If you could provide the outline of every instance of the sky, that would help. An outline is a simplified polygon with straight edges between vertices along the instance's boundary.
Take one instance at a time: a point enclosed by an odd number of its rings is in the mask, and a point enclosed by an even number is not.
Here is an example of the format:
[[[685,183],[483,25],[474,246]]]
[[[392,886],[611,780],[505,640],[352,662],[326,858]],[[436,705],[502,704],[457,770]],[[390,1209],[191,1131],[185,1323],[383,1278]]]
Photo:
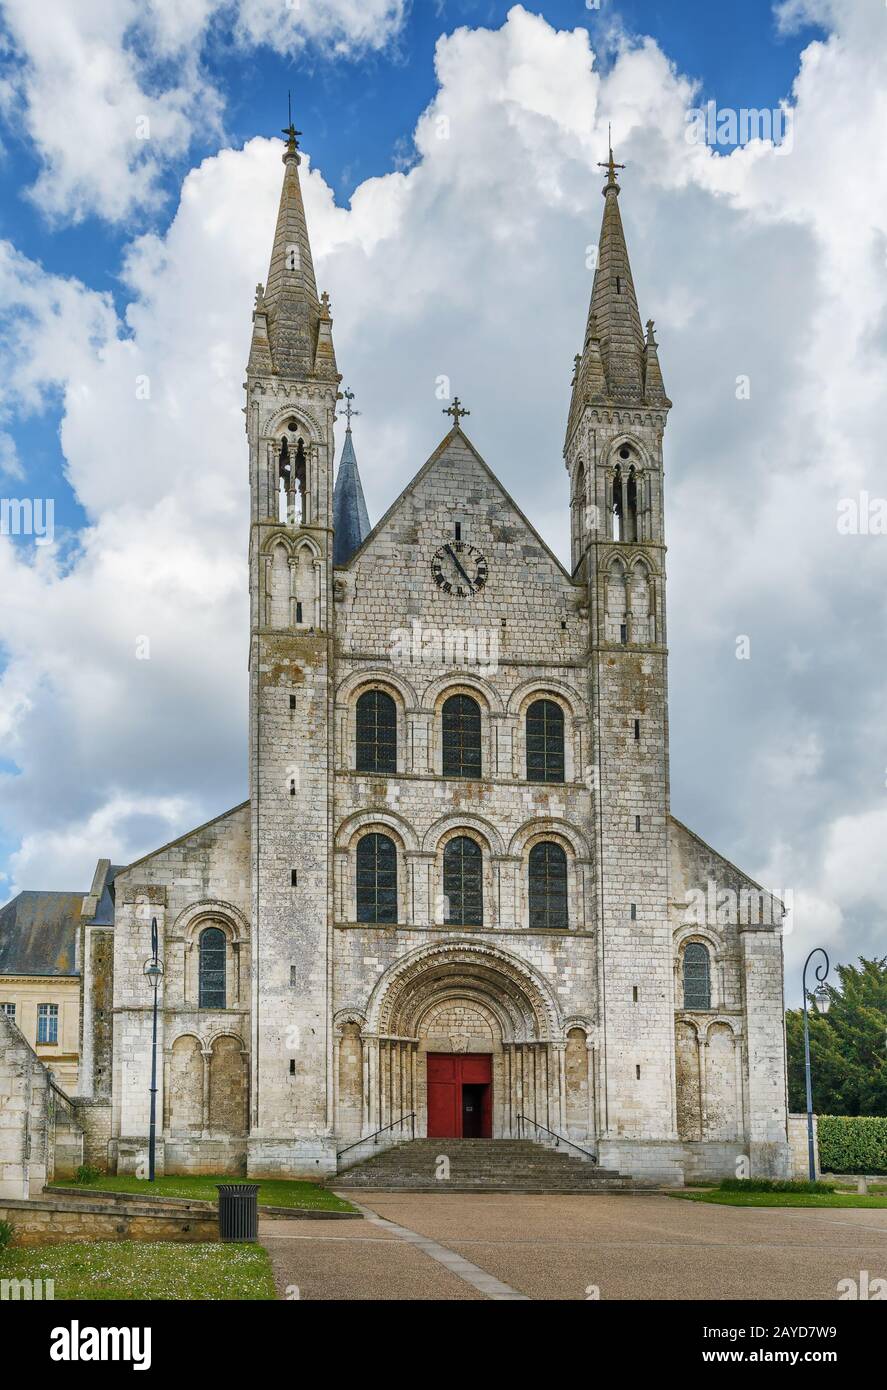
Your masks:
[[[35,522],[18,535],[8,507],[0,533],[0,903],[24,888],[88,889],[98,856],[126,863],[246,797],[247,485],[242,386],[255,284],[265,277],[281,176],[280,138],[290,90],[303,150],[303,185],[318,281],[331,294],[337,359],[360,412],[354,437],[371,519],[376,521],[444,434],[435,384],[445,374],[470,409],[470,438],[561,559],[569,563],[568,485],[562,455],[572,361],[585,325],[608,127],[624,170],[620,203],[643,320],[654,318],[672,411],[665,441],[672,812],[793,906],[786,937],[787,997],[797,1000],[803,957],[820,944],[838,961],[886,952],[883,855],[887,836],[887,501],[882,443],[887,345],[887,7],[879,0],[753,0],[727,9],[703,0],[548,0],[523,6],[473,0],[0,0],[0,503],[28,501]]]

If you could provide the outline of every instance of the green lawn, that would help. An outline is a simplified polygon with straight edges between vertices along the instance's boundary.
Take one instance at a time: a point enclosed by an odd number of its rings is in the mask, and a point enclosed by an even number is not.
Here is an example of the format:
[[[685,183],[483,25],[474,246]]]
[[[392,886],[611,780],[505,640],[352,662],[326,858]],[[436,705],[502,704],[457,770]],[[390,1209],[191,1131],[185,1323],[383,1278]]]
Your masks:
[[[53,1279],[55,1300],[272,1300],[276,1294],[268,1253],[259,1245],[167,1242],[149,1243],[128,1241],[65,1242],[55,1245],[10,1248],[0,1254],[0,1279]]]
[[[741,1192],[712,1189],[707,1191],[692,1191],[669,1192],[669,1196],[684,1200],[745,1207],[800,1207],[887,1208],[887,1196],[861,1196],[851,1193],[757,1192]]]
[[[77,1183],[72,1180],[50,1184],[51,1188],[68,1188],[83,1191],[131,1193],[141,1198],[154,1196],[216,1201],[218,1197],[216,1184],[240,1181],[225,1175],[190,1175],[157,1177],[153,1183],[130,1175],[103,1175],[87,1183]],[[354,1211],[352,1206],[324,1187],[310,1182],[278,1179],[259,1179],[258,1201],[260,1205],[332,1211]]]

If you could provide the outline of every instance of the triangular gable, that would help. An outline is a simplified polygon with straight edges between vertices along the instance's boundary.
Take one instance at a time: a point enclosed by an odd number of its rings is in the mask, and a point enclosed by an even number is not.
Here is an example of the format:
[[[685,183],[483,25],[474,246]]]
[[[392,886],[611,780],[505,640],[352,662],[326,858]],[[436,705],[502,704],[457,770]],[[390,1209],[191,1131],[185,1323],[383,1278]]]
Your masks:
[[[518,520],[528,531],[566,581],[572,585],[572,577],[461,429],[458,425],[449,431],[425,463],[401,492],[350,559],[343,569],[351,568],[360,557],[372,546],[373,542],[386,528],[404,502],[417,488],[428,474],[445,455],[455,441],[465,447],[488,479],[515,513]]]
[[[251,802],[248,800],[217,816],[143,856],[117,871],[116,878],[121,878],[135,868],[157,857],[197,836],[226,819],[248,810]]]

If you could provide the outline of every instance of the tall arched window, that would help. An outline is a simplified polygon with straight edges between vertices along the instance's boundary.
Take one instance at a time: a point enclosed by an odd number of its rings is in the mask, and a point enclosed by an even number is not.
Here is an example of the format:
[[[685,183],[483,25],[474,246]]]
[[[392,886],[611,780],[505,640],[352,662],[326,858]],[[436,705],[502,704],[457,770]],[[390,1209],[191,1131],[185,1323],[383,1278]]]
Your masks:
[[[586,478],[584,464],[580,461],[576,470],[574,482],[574,489],[571,507],[573,563],[575,567],[581,557],[584,545],[586,496]]]
[[[455,695],[445,701],[442,712],[442,772],[445,777],[470,778],[481,778],[481,714],[479,706],[475,700],[465,695]]]
[[[207,927],[199,935],[199,1008],[226,1008],[226,941],[224,932],[219,927]]]
[[[472,838],[461,836],[449,841],[445,847],[443,858],[443,889],[447,904],[447,922],[460,925],[483,926],[483,868],[481,847]]]
[[[567,884],[567,859],[564,849],[556,842],[540,842],[533,846],[529,855],[529,924],[530,928],[553,929],[566,929],[568,925]]]
[[[372,690],[363,693],[358,699],[356,709],[357,734],[356,739],[356,770],[365,772],[395,773],[397,769],[397,714],[395,700],[382,690]]]
[[[396,923],[398,919],[397,902],[397,862],[396,847],[392,839],[385,835],[374,833],[362,837],[358,843],[356,854],[357,888],[357,920],[361,922]]]
[[[630,542],[638,541],[637,513],[638,515],[637,478],[633,464],[629,469],[626,491],[626,530],[625,539]]]
[[[618,541],[624,538],[623,525],[623,511],[622,474],[620,466],[617,464],[614,471],[612,486],[613,539]]]
[[[538,699],[529,706],[526,716],[526,752],[527,780],[534,782],[551,782],[562,783],[565,779],[564,740],[564,714],[560,705],[549,699]]]
[[[685,947],[683,957],[683,1005],[686,1010],[707,1010],[711,1008],[710,958],[708,950],[702,943],[690,942]]]
[[[293,471],[293,519],[295,524],[304,524],[307,520],[307,465],[304,441],[300,436],[296,450]]]
[[[288,501],[291,489],[291,467],[287,440],[284,436],[281,442],[278,464],[278,520],[284,524],[289,520]]]

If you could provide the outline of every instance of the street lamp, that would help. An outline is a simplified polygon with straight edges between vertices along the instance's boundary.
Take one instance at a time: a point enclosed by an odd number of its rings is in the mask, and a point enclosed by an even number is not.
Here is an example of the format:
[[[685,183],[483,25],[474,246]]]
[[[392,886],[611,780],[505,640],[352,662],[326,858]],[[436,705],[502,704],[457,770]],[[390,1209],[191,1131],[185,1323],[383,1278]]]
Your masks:
[[[152,957],[144,966],[144,973],[153,990],[152,1066],[151,1071],[149,1139],[149,1181],[153,1182],[155,1178],[156,1112],[156,1067],[158,988],[163,976],[163,966],[158,954],[158,936],[157,919],[153,916],[151,924],[151,943]]]
[[[818,954],[823,955],[823,962],[814,969],[815,977],[818,982],[816,989],[811,992],[817,1012],[824,1015],[828,1012],[830,1001],[830,993],[824,982],[829,972],[830,964],[828,956],[823,948],[814,948],[805,961],[802,979],[804,1026],[805,1066],[808,1142],[808,1157],[809,1177],[811,1182],[816,1180],[810,1053],[808,1017],[808,995],[806,983],[806,972],[811,959]]]

